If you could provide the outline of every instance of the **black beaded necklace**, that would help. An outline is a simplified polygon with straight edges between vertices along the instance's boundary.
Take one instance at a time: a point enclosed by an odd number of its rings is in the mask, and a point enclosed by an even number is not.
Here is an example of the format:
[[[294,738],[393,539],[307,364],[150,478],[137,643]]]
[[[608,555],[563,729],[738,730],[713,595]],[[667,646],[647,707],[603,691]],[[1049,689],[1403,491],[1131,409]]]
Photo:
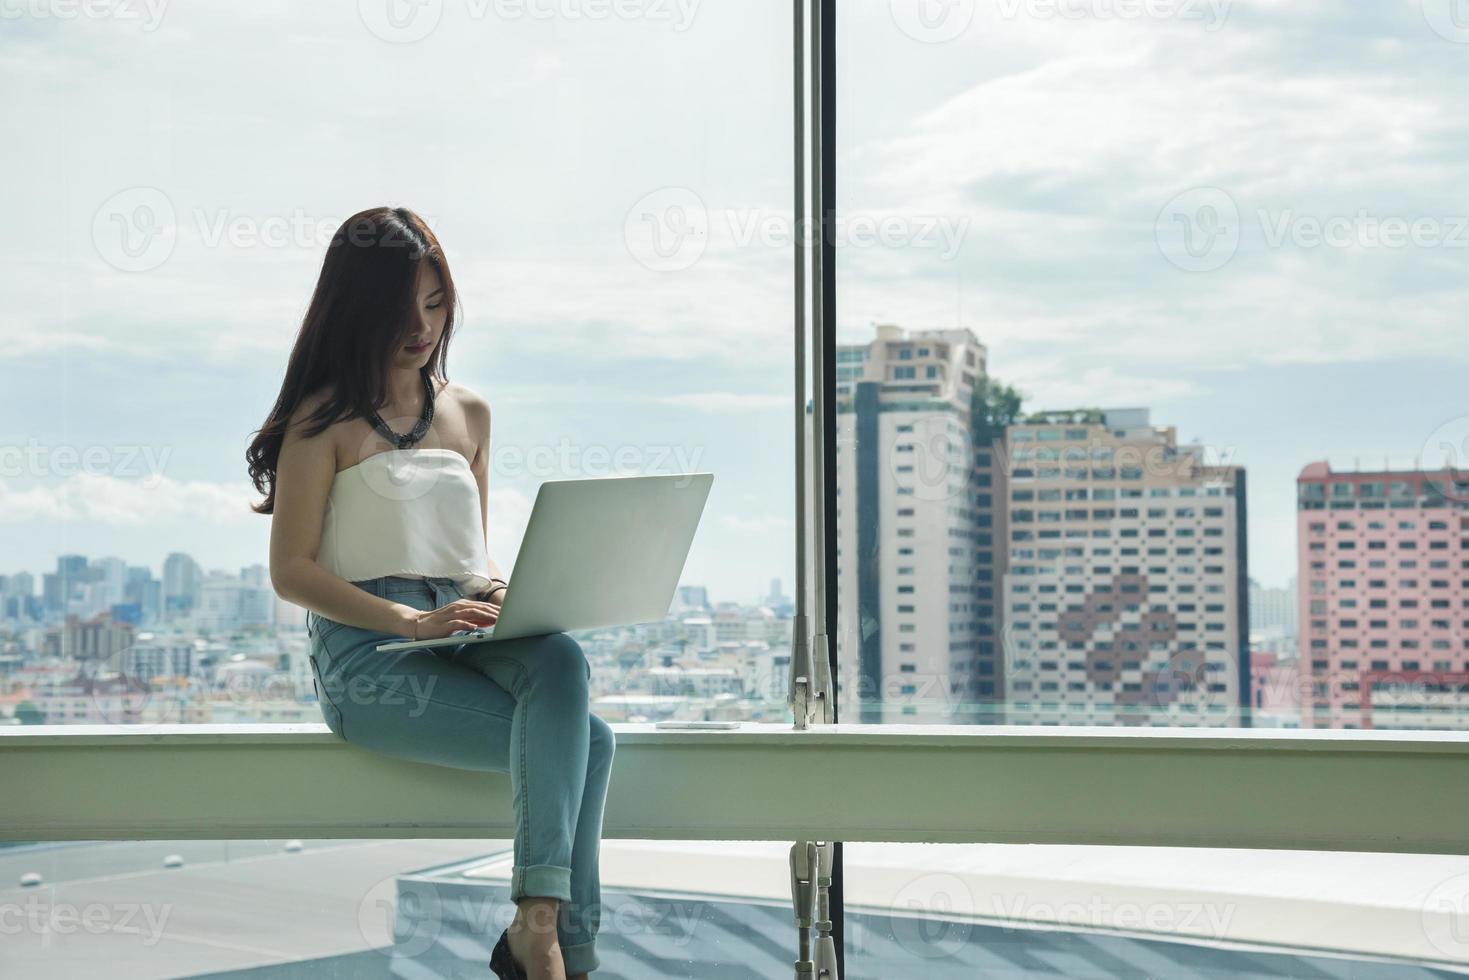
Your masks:
[[[420,372],[425,388],[425,397],[421,415],[411,432],[403,435],[397,434],[387,425],[376,411],[371,411],[370,420],[374,428],[388,441],[400,449],[408,448],[422,439],[431,425],[434,415],[434,393],[431,377],[425,372]]]

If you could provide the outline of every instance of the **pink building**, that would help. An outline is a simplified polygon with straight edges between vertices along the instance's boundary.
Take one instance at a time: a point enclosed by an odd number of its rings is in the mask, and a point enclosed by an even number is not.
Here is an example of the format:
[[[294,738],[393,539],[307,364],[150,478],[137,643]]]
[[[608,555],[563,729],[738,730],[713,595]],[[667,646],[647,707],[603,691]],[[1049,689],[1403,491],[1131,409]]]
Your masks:
[[[1333,473],[1327,463],[1306,465],[1298,478],[1298,547],[1300,655],[1311,676],[1310,695],[1301,703],[1302,727],[1409,729],[1469,728],[1469,607],[1469,483],[1449,481],[1442,472],[1400,471]]]
[[[1258,728],[1300,728],[1302,721],[1302,703],[1309,700],[1310,678],[1302,676],[1299,659],[1294,656],[1285,657],[1276,652],[1251,648],[1251,679],[1250,726]]]

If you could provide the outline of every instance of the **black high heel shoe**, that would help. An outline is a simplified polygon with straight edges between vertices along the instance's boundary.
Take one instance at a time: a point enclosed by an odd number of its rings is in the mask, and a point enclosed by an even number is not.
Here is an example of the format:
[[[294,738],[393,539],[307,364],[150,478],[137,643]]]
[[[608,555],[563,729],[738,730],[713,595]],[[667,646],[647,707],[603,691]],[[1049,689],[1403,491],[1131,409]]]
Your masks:
[[[501,936],[493,949],[489,965],[500,980],[528,980],[527,974],[515,961],[510,949],[507,930]]]

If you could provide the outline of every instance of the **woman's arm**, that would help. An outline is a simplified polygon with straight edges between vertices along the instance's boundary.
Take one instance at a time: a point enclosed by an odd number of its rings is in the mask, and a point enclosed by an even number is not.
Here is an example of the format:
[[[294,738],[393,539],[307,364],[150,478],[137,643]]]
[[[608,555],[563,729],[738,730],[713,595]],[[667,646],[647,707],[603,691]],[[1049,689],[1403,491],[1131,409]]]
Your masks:
[[[298,409],[285,436],[277,466],[270,544],[270,571],[273,588],[280,597],[342,624],[403,636],[413,636],[416,608],[371,594],[331,572],[316,562],[327,500],[336,472],[337,458],[334,442],[329,438],[330,428],[308,439],[301,437],[297,422],[315,408],[315,402],[308,398]]]
[[[468,426],[475,440],[476,454],[470,465],[478,484],[481,505],[482,531],[486,544],[487,562],[490,576],[504,581],[508,579],[489,556],[488,533],[488,478],[491,432],[491,414],[488,403],[468,389],[464,389],[464,409]],[[504,600],[505,588],[495,583],[493,590],[479,597],[498,605]]]

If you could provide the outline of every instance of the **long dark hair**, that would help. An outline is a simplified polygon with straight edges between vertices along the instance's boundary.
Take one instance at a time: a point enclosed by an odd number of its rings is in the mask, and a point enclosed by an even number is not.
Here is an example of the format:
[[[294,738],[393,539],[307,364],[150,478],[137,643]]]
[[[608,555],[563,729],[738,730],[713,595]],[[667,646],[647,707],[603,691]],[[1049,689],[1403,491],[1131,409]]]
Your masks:
[[[386,404],[385,374],[392,352],[403,341],[410,311],[417,302],[416,284],[421,264],[429,261],[441,277],[448,312],[441,338],[422,372],[431,380],[447,380],[446,357],[457,314],[458,298],[448,264],[436,237],[423,219],[407,208],[378,207],[353,214],[332,236],[309,307],[288,360],[282,388],[265,424],[258,430],[246,452],[250,478],[265,500],[250,507],[256,513],[273,514],[277,464],[289,420],[305,397],[327,385],[331,395],[304,421],[303,437],[315,436],[339,420],[366,416]]]

